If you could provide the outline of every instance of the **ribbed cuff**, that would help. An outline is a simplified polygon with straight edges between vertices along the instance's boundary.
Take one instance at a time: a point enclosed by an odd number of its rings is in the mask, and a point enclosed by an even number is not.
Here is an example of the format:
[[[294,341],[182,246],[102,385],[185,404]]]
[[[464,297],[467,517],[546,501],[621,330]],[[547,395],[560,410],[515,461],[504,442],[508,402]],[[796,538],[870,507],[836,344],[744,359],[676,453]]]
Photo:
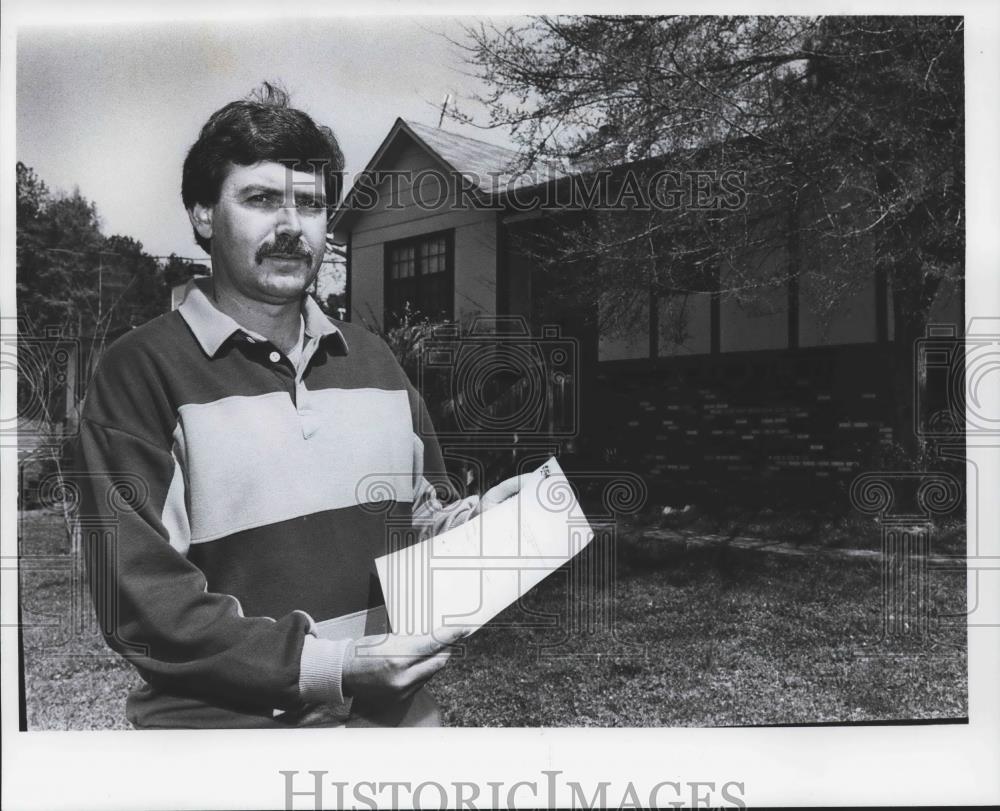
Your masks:
[[[333,706],[342,705],[347,713],[353,700],[344,697],[342,686],[343,661],[347,647],[351,640],[331,640],[305,635],[300,662],[299,689],[300,697],[304,703],[320,703]]]

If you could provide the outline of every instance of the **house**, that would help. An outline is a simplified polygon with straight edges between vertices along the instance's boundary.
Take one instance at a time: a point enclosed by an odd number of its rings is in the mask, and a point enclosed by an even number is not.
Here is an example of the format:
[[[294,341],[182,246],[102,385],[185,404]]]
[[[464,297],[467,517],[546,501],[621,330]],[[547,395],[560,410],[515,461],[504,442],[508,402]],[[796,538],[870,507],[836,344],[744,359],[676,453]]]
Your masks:
[[[565,304],[541,270],[532,241],[543,221],[528,202],[566,178],[557,168],[545,167],[539,177],[517,174],[517,155],[507,148],[398,118],[331,221],[334,240],[347,246],[347,316],[383,331],[396,323],[408,304],[423,314],[460,323],[475,336],[484,318],[516,319],[541,347],[570,340],[575,353],[570,396],[577,402],[564,407],[538,436],[582,455],[588,464],[631,470],[643,476],[659,501],[681,502],[715,493],[765,492],[779,486],[818,494],[851,478],[880,443],[891,439],[893,322],[889,285],[873,271],[868,282],[840,298],[832,315],[821,316],[814,304],[819,265],[806,267],[784,283],[746,301],[710,289],[641,299],[624,326],[599,330],[578,306]],[[939,294],[932,320],[962,325],[962,290],[947,287]],[[523,441],[523,432],[499,420],[493,433],[500,441]],[[788,263],[788,250],[775,251],[761,262]],[[676,329],[682,309],[683,330]]]

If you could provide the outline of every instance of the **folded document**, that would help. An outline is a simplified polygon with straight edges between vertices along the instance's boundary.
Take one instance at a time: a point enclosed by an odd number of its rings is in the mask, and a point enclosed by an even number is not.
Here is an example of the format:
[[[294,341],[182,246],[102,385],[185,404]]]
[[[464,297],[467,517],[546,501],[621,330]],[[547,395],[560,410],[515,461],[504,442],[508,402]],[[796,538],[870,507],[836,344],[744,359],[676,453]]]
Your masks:
[[[584,549],[593,538],[593,532],[563,472],[554,457],[528,476],[519,493],[466,523],[430,539],[375,559],[392,631],[401,634],[429,633],[436,628],[461,625],[475,631]]]

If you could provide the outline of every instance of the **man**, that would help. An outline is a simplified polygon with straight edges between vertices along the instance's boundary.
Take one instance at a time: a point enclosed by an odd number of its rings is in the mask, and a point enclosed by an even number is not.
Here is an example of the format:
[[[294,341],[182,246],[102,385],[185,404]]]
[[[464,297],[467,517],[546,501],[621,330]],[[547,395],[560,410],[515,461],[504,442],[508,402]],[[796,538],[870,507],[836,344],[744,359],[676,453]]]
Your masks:
[[[518,491],[516,478],[483,495],[441,505],[434,488],[445,481],[440,451],[422,416],[422,401],[383,342],[363,328],[329,320],[306,293],[318,272],[325,246],[328,208],[339,198],[344,160],[333,134],[287,104],[286,94],[267,85],[254,99],[230,103],[211,116],[185,160],[181,193],[199,245],[211,254],[213,274],[208,282],[189,285],[183,305],[122,337],[106,353],[86,396],[79,442],[83,517],[92,593],[107,642],[135,665],[145,683],[128,696],[127,717],[136,728],[436,724],[438,711],[423,686],[443,665],[460,630],[413,638],[390,635],[373,559],[386,552],[388,537],[425,538],[458,524]]]

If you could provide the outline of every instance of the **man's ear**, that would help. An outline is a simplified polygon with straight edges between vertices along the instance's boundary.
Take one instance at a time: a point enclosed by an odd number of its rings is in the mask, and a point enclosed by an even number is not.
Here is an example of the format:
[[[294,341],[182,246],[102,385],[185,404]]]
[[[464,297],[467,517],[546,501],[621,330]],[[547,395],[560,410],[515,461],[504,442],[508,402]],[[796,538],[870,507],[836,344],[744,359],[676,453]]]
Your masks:
[[[199,236],[206,240],[212,239],[212,221],[213,209],[196,202],[192,208],[188,209],[189,218],[193,227]]]

